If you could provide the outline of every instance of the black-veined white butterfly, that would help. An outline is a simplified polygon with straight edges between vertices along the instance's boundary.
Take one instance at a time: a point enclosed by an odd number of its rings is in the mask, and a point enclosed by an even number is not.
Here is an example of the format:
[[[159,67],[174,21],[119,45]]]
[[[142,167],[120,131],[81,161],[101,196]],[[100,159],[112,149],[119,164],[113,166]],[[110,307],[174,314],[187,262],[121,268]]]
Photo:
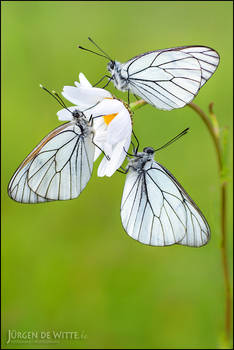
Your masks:
[[[154,160],[154,154],[156,150],[151,147],[145,147],[142,152],[135,152],[126,169],[127,175],[124,188],[121,205],[121,218],[123,226],[128,235],[140,242],[148,245],[157,246],[165,246],[175,244],[197,247],[205,245],[208,241],[210,237],[210,231],[208,223],[200,210],[187,193],[171,173],[163,166]],[[188,128],[168,143],[164,147],[179,137],[186,133]]]
[[[11,198],[20,203],[38,203],[57,200],[68,200],[78,197],[89,181],[92,173],[95,147],[93,141],[93,130],[90,122],[83,113],[74,108],[70,111],[73,117],[71,121],[58,127],[48,134],[34,149],[25,159],[13,175],[8,186],[8,193]],[[63,100],[56,98],[60,104]]]
[[[184,46],[147,52],[137,56],[124,63],[113,60],[90,38],[88,39],[105,55],[97,54],[110,60],[107,66],[108,71],[111,73],[111,77],[105,76],[112,80],[116,88],[122,91],[128,91],[140,97],[148,103],[162,110],[170,110],[183,107],[192,101],[202,87],[213,74],[217,68],[220,60],[219,55],[214,49],[203,46]],[[91,50],[85,49],[92,52]]]

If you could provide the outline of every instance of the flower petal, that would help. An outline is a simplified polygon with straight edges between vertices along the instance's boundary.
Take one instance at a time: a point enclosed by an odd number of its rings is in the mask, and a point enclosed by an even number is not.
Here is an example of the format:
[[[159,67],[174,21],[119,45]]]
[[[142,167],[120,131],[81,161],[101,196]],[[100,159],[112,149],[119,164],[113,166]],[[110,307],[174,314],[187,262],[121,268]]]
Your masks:
[[[109,92],[102,89],[96,88],[88,88],[78,87],[64,86],[64,88],[62,92],[62,94],[66,99],[75,104],[79,106],[80,105],[87,107],[85,108],[90,108],[94,106],[105,98],[111,96]]]
[[[96,147],[95,147],[94,162],[96,161],[99,156],[100,156],[102,152],[100,148]]]
[[[123,108],[118,114],[110,123],[108,129],[107,139],[106,142],[113,144],[117,143],[123,139],[130,137],[131,137],[132,128],[131,119],[127,109]]]
[[[80,73],[79,76],[80,83],[82,87],[91,88],[92,88],[92,85],[91,84],[87,79],[83,73]]]
[[[124,108],[124,105],[119,101],[115,99],[111,98],[106,98],[102,100],[102,101],[92,108],[89,110],[93,113],[94,117],[96,115],[105,115],[118,113],[122,109]]]
[[[62,94],[66,99],[72,103],[73,103],[77,105],[79,104],[79,99],[78,101],[77,94],[78,88],[71,86],[64,86],[63,89]]]
[[[132,138],[128,138],[124,140],[123,140],[116,145],[113,150],[111,155],[111,159],[108,161],[105,157],[105,160],[103,157],[103,159],[99,166],[98,171],[98,175],[99,177],[108,176],[108,177],[112,176],[117,169],[121,166],[126,156],[126,151],[125,153],[124,149],[127,151],[130,145],[131,139]]]
[[[107,157],[104,157],[101,162],[98,168],[98,173],[97,173],[99,177],[102,177],[106,175],[106,170],[108,167],[108,163],[109,161],[105,158]]]

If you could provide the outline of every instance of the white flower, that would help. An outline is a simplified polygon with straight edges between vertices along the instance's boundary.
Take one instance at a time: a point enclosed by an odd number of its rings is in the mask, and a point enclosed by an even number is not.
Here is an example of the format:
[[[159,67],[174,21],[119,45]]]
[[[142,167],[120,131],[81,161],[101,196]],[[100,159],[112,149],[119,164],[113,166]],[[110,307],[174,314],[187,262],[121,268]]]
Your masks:
[[[57,113],[59,120],[65,121],[72,120],[72,116],[69,110],[73,111],[76,109],[83,112],[88,120],[92,116],[93,120],[94,136],[93,143],[99,147],[95,147],[95,152],[94,161],[101,155],[101,150],[110,158],[109,160],[104,156],[98,168],[98,176],[112,176],[115,171],[121,166],[126,156],[126,152],[130,146],[132,129],[130,113],[121,101],[114,99],[110,93],[104,89],[93,87],[81,72],[79,76],[80,83],[75,82],[75,87],[71,86],[64,86],[62,93],[64,97],[76,105],[62,110]]]

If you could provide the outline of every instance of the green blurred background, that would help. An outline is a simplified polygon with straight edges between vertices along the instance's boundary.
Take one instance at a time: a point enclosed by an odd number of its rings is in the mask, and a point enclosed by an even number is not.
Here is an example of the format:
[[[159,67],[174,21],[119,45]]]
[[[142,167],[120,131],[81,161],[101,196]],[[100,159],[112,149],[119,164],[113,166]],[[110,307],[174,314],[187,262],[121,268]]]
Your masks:
[[[91,36],[112,57],[123,62],[138,54],[152,50],[185,45],[206,45],[214,48],[220,53],[221,63],[216,73],[202,89],[194,102],[206,111],[211,100],[215,103],[214,109],[221,126],[232,126],[232,2],[222,1],[180,1],[124,2],[62,1],[2,1],[2,8],[2,138],[2,229],[2,261],[3,282],[2,293],[2,340],[4,348],[214,348],[220,347],[224,322],[224,291],[220,249],[220,201],[216,157],[211,139],[202,121],[189,107],[169,112],[159,111],[150,106],[146,106],[134,114],[134,127],[142,146],[160,146],[185,128],[190,127],[189,134],[157,155],[157,159],[175,175],[203,211],[211,227],[212,237],[208,246],[198,249],[177,246],[162,248],[144,246],[130,238],[122,229],[120,217],[120,205],[125,176],[117,173],[111,178],[97,178],[98,159],[95,165],[92,178],[80,198],[70,201],[33,205],[21,205],[8,198],[6,190],[10,178],[18,165],[40,140],[59,124],[56,113],[61,108],[50,96],[39,88],[40,82],[50,89],[61,91],[64,85],[72,85],[78,78],[78,73],[82,71],[93,84],[106,72],[106,60],[78,49],[77,44],[94,49],[86,37]],[[57,343],[6,343],[8,329],[19,331],[83,331],[86,336],[83,340],[62,340]],[[231,262],[232,228],[231,187],[230,183],[228,201],[228,223],[229,261]],[[110,84],[109,89],[112,93],[127,100],[127,95],[118,91]]]

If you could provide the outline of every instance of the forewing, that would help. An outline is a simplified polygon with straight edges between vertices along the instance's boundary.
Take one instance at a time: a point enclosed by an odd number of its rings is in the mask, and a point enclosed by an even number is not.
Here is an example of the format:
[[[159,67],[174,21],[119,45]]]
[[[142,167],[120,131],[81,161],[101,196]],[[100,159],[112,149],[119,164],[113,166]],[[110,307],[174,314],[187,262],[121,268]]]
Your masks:
[[[67,123],[60,126],[54,130],[43,139],[24,160],[13,175],[9,183],[8,188],[8,195],[14,200],[21,203],[29,203],[34,204],[42,202],[46,202],[49,200],[42,197],[37,194],[29,187],[28,182],[28,175],[29,169],[33,161],[45,144],[51,139],[58,134],[67,127],[71,123]]]
[[[121,206],[121,217],[123,226],[126,232],[133,238],[142,243],[155,246],[163,246],[175,244],[184,238],[186,231],[186,210],[183,204],[183,198],[177,186],[157,164],[156,162],[147,162],[146,166],[148,169],[138,173],[131,168],[127,176],[124,189]]]
[[[8,192],[11,198],[23,203],[34,203],[51,200],[62,200],[77,198],[84,188],[89,180],[92,172],[94,151],[94,146],[92,142],[92,133],[88,136],[84,137],[79,127],[73,123],[66,123],[54,130],[46,137],[40,143],[29,155],[20,166],[14,175],[9,185]]]
[[[20,166],[13,176],[8,186],[8,195],[14,200],[21,203],[29,203],[34,204],[49,201],[45,198],[41,197],[32,191],[27,182],[28,174],[28,170],[32,162],[32,160],[28,162],[23,166]],[[26,161],[27,157],[25,160]]]
[[[204,47],[199,47],[190,46],[155,51],[146,53],[140,56],[135,57],[126,63],[122,65],[121,76],[128,81],[130,91],[139,96],[149,103],[162,110],[169,110],[182,107],[191,102],[198,92],[200,88],[211,76],[217,67],[219,60],[218,54],[212,49]]]
[[[219,64],[220,58],[218,53],[213,49],[208,47],[198,46],[191,46],[189,47],[185,47],[180,50],[191,55],[197,59],[198,60],[201,67],[202,73],[201,87],[205,84],[208,79],[213,75],[217,68]]]

